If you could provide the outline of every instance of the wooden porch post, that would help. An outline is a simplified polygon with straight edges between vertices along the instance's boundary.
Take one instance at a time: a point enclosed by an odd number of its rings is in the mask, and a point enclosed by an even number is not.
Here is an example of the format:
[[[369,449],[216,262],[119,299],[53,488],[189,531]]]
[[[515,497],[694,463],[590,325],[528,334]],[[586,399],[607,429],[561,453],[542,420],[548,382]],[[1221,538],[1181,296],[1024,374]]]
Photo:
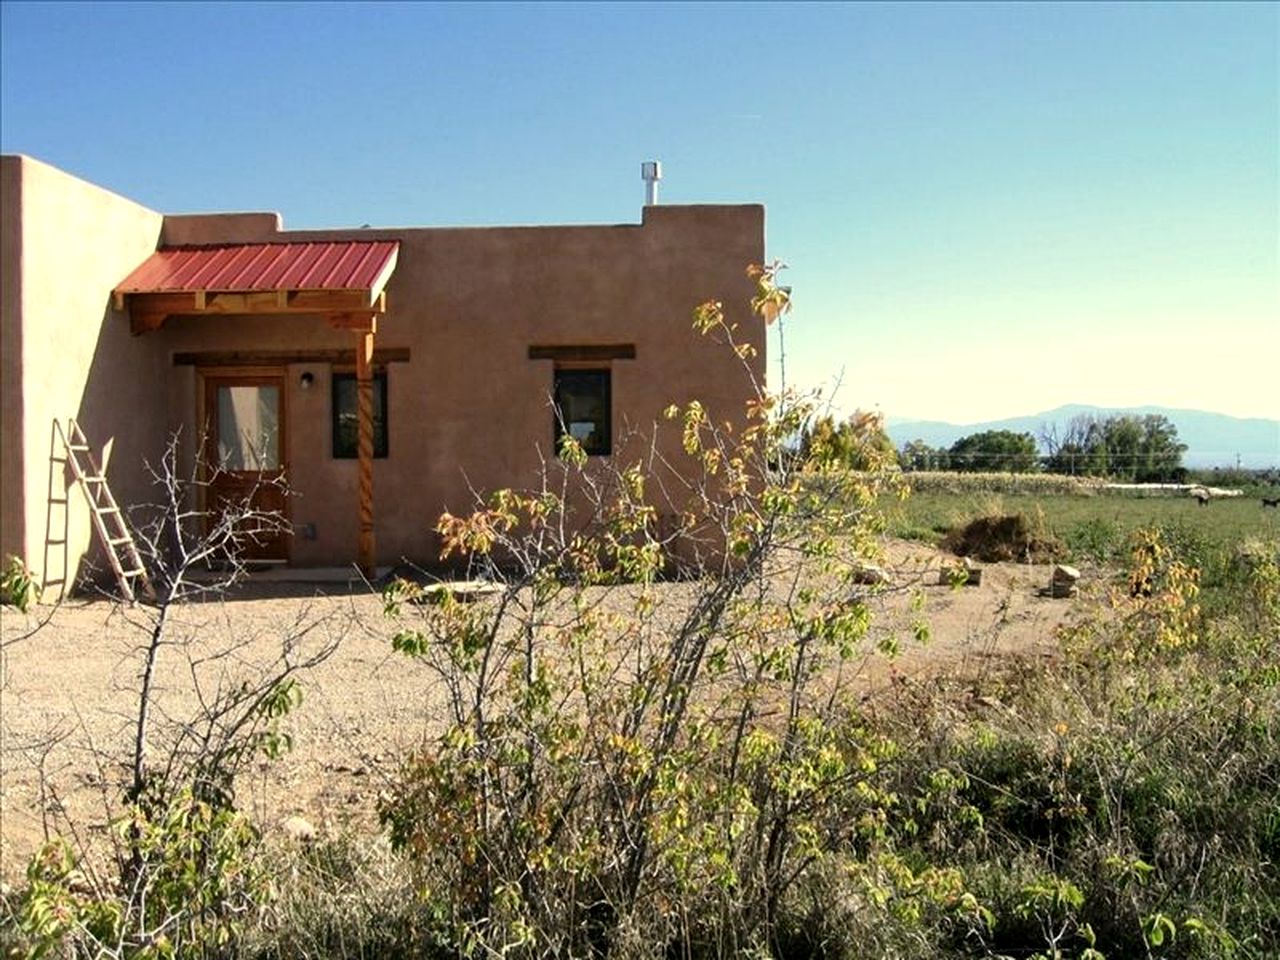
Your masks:
[[[357,360],[358,432],[359,566],[364,575],[371,579],[376,575],[373,488],[374,435],[372,365],[374,333],[371,329],[357,333]]]
[[[356,336],[358,492],[358,507],[359,527],[357,563],[361,571],[372,580],[376,573],[376,562],[374,528],[373,475],[374,440],[372,363],[377,322],[377,312],[361,312],[331,315],[330,322],[335,328],[351,330]]]

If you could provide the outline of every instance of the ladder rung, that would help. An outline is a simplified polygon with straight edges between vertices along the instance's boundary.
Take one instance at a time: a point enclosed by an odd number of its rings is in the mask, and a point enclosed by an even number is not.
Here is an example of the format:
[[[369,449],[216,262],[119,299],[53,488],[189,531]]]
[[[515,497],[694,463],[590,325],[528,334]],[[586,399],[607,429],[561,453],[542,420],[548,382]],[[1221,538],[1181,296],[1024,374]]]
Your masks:
[[[49,545],[65,545],[68,541],[64,538],[59,539],[48,539],[44,542]]]
[[[68,420],[68,436],[57,426],[58,434],[62,438],[66,457],[52,456],[51,460],[69,464],[76,479],[80,481],[92,514],[97,535],[106,549],[122,593],[131,603],[136,599],[130,581],[137,579],[144,585],[149,595],[155,595],[121,511],[114,499],[102,470],[94,460],[89,443],[76,421]],[[138,565],[126,571],[118,553],[122,546],[128,563]],[[114,517],[116,531],[109,532],[108,519]],[[67,504],[67,498],[51,498],[49,502]],[[50,544],[66,544],[64,540],[46,540]],[[77,453],[83,453],[86,463],[82,463]]]

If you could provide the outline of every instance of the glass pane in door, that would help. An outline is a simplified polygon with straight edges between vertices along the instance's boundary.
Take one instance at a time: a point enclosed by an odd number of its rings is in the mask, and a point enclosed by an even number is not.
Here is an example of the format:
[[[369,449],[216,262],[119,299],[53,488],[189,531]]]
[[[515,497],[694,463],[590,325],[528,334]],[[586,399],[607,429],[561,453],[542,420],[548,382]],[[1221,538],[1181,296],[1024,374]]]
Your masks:
[[[281,465],[279,412],[280,408],[279,387],[274,385],[218,385],[217,390],[217,443],[219,464],[222,469],[237,471],[277,471]]]

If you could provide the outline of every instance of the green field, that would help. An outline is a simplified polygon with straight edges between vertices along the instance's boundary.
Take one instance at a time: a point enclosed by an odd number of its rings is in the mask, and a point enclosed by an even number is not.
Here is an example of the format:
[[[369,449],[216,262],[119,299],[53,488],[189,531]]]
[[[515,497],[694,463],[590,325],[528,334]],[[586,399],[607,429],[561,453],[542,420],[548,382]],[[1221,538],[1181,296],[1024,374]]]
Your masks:
[[[1189,498],[1098,495],[919,492],[902,501],[885,501],[884,506],[888,534],[936,544],[946,532],[979,516],[1022,513],[1039,533],[1048,534],[1062,545],[1060,560],[1113,564],[1126,559],[1130,534],[1139,529],[1157,527],[1184,557],[1201,568],[1208,584],[1216,581],[1240,543],[1253,539],[1280,542],[1280,510],[1264,509],[1257,498],[1222,498],[1202,507]]]

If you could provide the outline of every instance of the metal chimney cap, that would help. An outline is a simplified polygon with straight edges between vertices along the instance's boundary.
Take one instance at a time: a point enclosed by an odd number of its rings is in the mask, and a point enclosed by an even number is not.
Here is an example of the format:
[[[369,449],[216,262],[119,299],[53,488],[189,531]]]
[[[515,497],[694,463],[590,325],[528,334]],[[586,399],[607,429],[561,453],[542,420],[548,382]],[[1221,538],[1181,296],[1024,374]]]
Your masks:
[[[642,161],[641,168],[642,179],[648,181],[657,181],[662,179],[662,171],[660,161]]]

